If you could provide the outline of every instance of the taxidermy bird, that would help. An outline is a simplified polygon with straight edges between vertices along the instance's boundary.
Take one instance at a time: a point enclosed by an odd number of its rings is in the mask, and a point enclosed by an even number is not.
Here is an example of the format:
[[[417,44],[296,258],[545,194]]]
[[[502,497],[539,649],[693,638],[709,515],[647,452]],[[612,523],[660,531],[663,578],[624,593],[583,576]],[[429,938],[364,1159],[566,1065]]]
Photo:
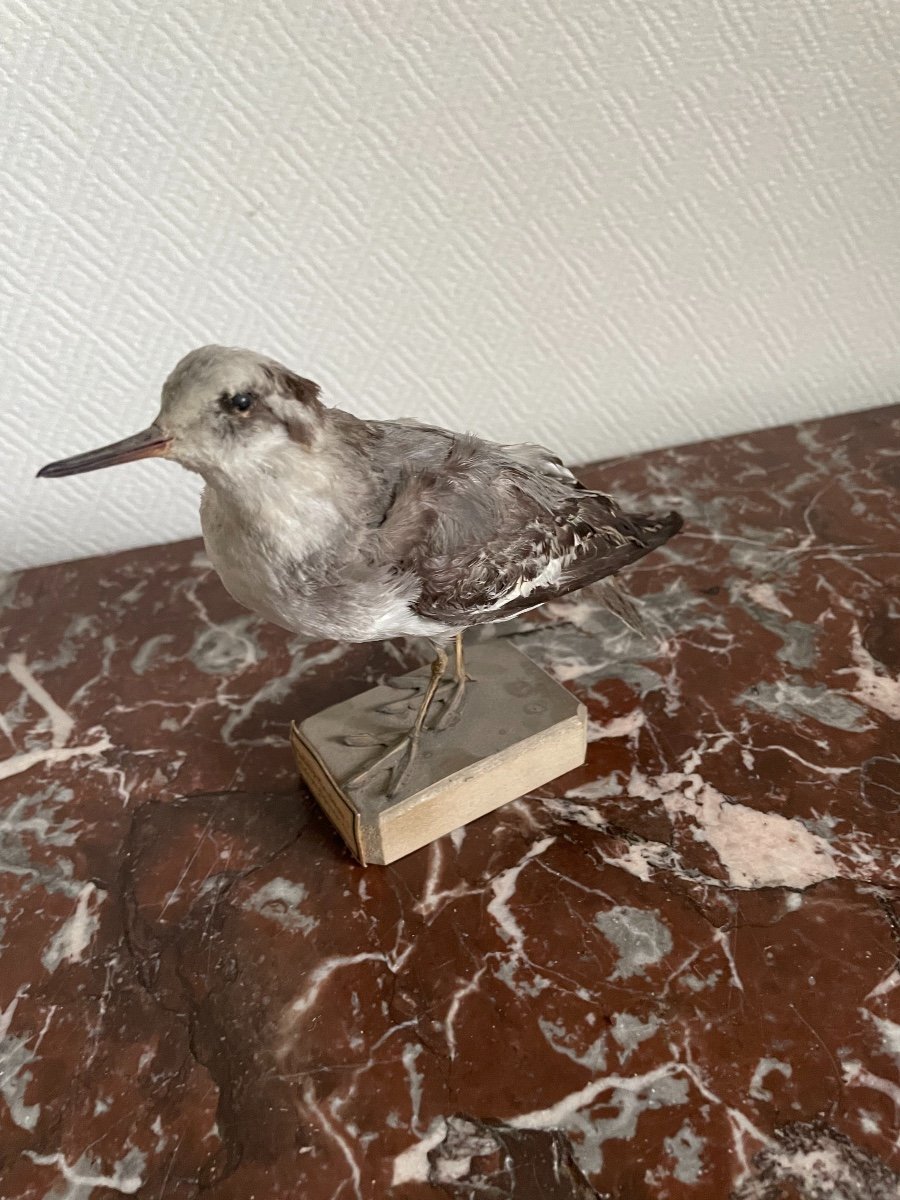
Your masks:
[[[163,385],[159,415],[146,430],[116,443],[44,466],[39,476],[66,476],[152,456],[168,457],[204,477],[201,522],[208,555],[224,586],[239,603],[282,628],[308,637],[364,642],[414,635],[431,640],[435,657],[412,728],[390,743],[349,735],[348,742],[386,748],[345,786],[356,786],[380,771],[390,772],[386,793],[394,795],[406,778],[423,731],[452,725],[467,690],[462,634],[469,627],[501,621],[610,576],[667,542],[683,525],[677,512],[656,516],[624,512],[611,497],[585,488],[552,452],[533,444],[504,445],[408,420],[368,421],[322,403],[319,386],[271,359],[244,349],[206,346],[183,357]],[[454,642],[454,679],[442,686]],[[425,724],[441,690],[439,719]]]

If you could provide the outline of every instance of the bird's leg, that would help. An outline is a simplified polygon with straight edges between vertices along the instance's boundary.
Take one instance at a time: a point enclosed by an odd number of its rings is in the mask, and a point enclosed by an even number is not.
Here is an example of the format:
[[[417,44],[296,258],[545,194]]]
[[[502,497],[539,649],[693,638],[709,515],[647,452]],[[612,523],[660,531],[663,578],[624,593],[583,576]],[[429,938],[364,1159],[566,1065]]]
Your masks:
[[[443,713],[439,721],[432,725],[433,730],[446,728],[446,717],[460,708],[465,690],[465,683],[475,681],[465,670],[463,656],[463,635],[457,633],[454,637],[455,651],[455,661],[454,678],[442,680],[435,698],[443,701],[444,697],[440,693],[445,689],[452,689],[448,710]],[[413,707],[417,698],[423,695],[429,685],[428,680],[422,677],[412,681],[402,675],[384,679],[383,684],[392,688],[408,692],[407,696],[379,705],[375,710],[380,713],[395,714]]]
[[[474,682],[473,678],[467,674],[464,661],[464,655],[463,634],[458,632],[455,636],[455,677],[452,694],[438,719],[432,727],[435,731],[444,730],[453,723],[454,719],[464,700],[467,682]]]
[[[419,740],[436,693],[446,671],[449,657],[442,647],[435,645],[436,656],[432,664],[429,681],[421,704],[412,727],[391,744],[388,740],[372,735],[349,735],[343,740],[350,745],[387,745],[388,749],[371,763],[345,782],[344,787],[356,787],[382,768],[397,754],[403,755],[395,765],[386,795],[393,796],[405,780],[416,756]]]

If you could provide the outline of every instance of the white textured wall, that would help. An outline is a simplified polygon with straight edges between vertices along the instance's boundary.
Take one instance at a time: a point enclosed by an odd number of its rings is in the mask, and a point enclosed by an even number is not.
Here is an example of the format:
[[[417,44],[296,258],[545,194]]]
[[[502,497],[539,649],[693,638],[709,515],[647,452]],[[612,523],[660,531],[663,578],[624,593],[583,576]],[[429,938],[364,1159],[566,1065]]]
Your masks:
[[[0,109],[3,558],[15,566],[171,538],[196,532],[196,482],[170,464],[146,463],[69,481],[33,481],[39,463],[137,430],[154,414],[158,384],[182,352],[207,340],[254,345],[324,383],[329,399],[370,415],[415,415],[511,440],[541,439],[577,460],[887,401],[900,383],[900,7],[889,0],[363,0],[337,4],[312,0],[0,0],[3,101]]]

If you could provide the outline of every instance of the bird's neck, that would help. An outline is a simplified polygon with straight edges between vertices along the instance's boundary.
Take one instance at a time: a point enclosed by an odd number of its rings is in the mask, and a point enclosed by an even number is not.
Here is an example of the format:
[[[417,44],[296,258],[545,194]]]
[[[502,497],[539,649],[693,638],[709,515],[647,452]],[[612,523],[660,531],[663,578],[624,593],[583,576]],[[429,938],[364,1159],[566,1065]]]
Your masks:
[[[290,445],[255,462],[246,460],[239,466],[204,472],[207,484],[201,512],[205,533],[225,538],[230,542],[265,551],[278,559],[300,560],[341,555],[354,524],[350,516],[362,498],[353,465],[349,466],[327,443],[314,452]]]
[[[212,471],[205,474],[208,491],[214,494],[217,505],[248,526],[273,528],[284,520],[295,522],[333,509],[333,483],[319,463],[306,461],[284,463],[270,458],[263,464],[256,465],[244,463],[238,468]]]

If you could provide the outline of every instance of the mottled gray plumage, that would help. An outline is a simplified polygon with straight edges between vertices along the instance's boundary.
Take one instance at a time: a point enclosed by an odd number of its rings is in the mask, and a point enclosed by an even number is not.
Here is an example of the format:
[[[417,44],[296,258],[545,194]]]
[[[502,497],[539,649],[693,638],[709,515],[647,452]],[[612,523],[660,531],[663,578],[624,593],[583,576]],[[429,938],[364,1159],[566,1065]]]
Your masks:
[[[439,647],[470,626],[501,620],[612,575],[668,540],[682,525],[676,512],[657,517],[623,512],[611,497],[584,488],[554,454],[536,444],[503,445],[411,421],[367,421],[323,404],[316,384],[251,351],[211,346],[190,353],[176,367],[163,387],[161,412],[147,431],[108,447],[48,465],[40,474],[66,475],[150,455],[164,455],[201,474],[206,482],[200,516],[210,558],[226,587],[239,602],[285,628],[308,636],[367,642],[406,634],[428,636]],[[412,737],[412,750],[438,683],[433,679]],[[457,705],[465,688],[461,643],[457,644]],[[439,648],[436,667],[448,660]]]
[[[676,513],[660,518],[624,513],[609,496],[585,489],[559,459],[542,447],[528,444],[503,445],[412,422],[357,422],[353,439],[359,448],[358,471],[382,483],[371,499],[366,524],[375,531],[360,552],[400,573],[411,572],[421,586],[412,608],[417,614],[455,629],[505,618],[610,575],[665,542],[682,524]],[[345,440],[349,428],[343,413],[337,423]]]

